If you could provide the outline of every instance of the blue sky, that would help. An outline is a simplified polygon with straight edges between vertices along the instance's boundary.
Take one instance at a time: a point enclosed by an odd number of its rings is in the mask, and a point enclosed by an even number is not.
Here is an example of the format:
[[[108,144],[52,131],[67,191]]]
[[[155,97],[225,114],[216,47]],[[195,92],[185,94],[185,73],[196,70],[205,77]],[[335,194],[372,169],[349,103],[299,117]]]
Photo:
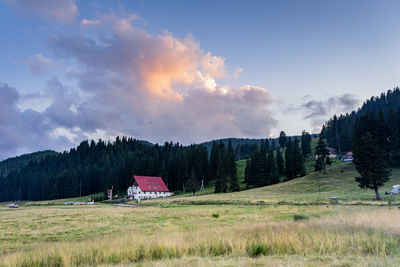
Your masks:
[[[118,135],[128,135],[154,142],[177,141],[187,144],[225,137],[259,137],[276,136],[281,129],[291,135],[299,134],[303,129],[316,132],[329,117],[336,113],[345,113],[357,108],[365,99],[399,85],[400,55],[400,22],[397,18],[400,7],[400,1],[141,1],[110,1],[40,0],[36,1],[6,0],[0,2],[0,30],[2,34],[0,45],[0,103],[6,103],[0,109],[0,158],[47,148],[61,150],[75,145],[85,138],[112,138]],[[35,124],[27,123],[34,117]]]

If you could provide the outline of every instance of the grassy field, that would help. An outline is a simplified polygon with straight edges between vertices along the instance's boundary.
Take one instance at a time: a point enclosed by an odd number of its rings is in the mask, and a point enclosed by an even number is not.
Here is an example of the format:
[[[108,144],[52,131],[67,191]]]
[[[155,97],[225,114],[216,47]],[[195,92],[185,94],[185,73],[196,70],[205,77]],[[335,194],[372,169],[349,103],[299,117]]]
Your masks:
[[[117,207],[99,203],[93,206],[63,206],[65,200],[25,203],[17,209],[10,209],[2,205],[0,209],[0,266],[107,266],[111,265],[162,266],[366,266],[398,265],[400,254],[400,210],[392,203],[371,201],[374,192],[359,189],[354,182],[356,171],[351,163],[337,164],[327,169],[328,175],[314,173],[285,183],[233,193],[221,194],[206,194],[212,192],[211,186],[193,198],[189,193],[169,198],[146,201],[127,207]],[[389,190],[393,184],[400,184],[400,170],[394,169],[391,181],[380,191]],[[329,196],[337,196],[344,202],[337,205],[329,204]],[[244,166],[239,163],[238,174],[244,172]]]
[[[97,205],[89,207],[67,206],[51,206],[23,207],[15,210],[0,208],[0,253],[0,264],[6,266],[75,266],[124,264],[180,266],[184,265],[207,266],[230,266],[254,264],[275,266],[280,264],[291,265],[340,265],[344,266],[386,263],[394,264],[400,255],[400,226],[397,222],[400,218],[400,213],[396,207],[312,206],[275,205],[267,206],[208,205],[194,206],[185,205],[139,206],[128,208]]]

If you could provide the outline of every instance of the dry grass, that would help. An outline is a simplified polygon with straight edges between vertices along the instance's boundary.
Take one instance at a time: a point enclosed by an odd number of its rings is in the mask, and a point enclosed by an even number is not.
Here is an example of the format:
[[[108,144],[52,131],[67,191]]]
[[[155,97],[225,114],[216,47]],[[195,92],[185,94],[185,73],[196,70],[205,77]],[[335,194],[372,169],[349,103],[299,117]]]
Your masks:
[[[391,263],[391,259],[400,255],[400,225],[396,224],[400,219],[400,212],[395,208],[357,207],[306,207],[284,206],[254,207],[220,206],[174,206],[166,208],[157,207],[115,208],[100,206],[96,207],[42,207],[12,211],[0,209],[0,232],[2,240],[2,254],[0,264],[6,266],[73,266],[129,264],[135,262],[143,265],[168,266],[222,266],[269,265],[303,265],[323,263],[325,265],[363,265],[365,255],[373,262],[385,261]],[[309,220],[293,221],[294,214],[302,214],[310,218]],[[221,214],[217,219],[211,215],[216,213]],[[50,236],[59,237],[56,239],[47,238]],[[76,234],[83,231],[81,235]]]

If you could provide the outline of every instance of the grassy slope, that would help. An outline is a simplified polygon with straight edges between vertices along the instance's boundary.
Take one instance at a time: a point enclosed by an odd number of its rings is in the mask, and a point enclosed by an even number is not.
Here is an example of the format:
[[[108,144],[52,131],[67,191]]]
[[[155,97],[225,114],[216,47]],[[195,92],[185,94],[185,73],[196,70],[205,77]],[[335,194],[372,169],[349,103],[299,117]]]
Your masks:
[[[320,202],[324,203],[328,203],[330,197],[336,196],[346,203],[363,202],[368,202],[375,197],[373,190],[360,189],[354,179],[358,175],[352,163],[342,163],[336,160],[333,165],[327,168],[327,174],[325,175],[315,172],[311,172],[304,177],[299,178],[279,184],[232,193],[220,194],[205,194],[194,197],[188,195],[175,197],[167,199],[153,200],[146,203],[153,204],[169,202],[193,204],[213,204],[232,203],[245,204],[258,203],[262,202],[269,203],[275,203],[284,201],[314,203]],[[390,192],[393,185],[400,184],[400,169],[393,169],[391,178],[380,191],[384,200],[395,199],[392,195],[384,195],[385,190]],[[239,181],[243,182],[245,161],[237,161]],[[209,188],[207,192],[213,192]],[[244,188],[243,183],[240,187]]]

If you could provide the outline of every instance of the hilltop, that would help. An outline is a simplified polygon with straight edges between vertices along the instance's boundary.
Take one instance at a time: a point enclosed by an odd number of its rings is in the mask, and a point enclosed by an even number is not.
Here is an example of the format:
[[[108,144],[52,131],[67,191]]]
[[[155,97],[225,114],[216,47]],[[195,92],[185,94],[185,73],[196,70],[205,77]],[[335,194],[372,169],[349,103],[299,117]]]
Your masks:
[[[56,152],[51,150],[46,150],[44,151],[40,151],[32,153],[25,154],[7,159],[0,162],[0,176],[5,176],[11,172],[12,171],[18,171],[22,169],[27,166],[30,161],[34,161],[37,162],[47,156],[55,156],[60,154]]]

